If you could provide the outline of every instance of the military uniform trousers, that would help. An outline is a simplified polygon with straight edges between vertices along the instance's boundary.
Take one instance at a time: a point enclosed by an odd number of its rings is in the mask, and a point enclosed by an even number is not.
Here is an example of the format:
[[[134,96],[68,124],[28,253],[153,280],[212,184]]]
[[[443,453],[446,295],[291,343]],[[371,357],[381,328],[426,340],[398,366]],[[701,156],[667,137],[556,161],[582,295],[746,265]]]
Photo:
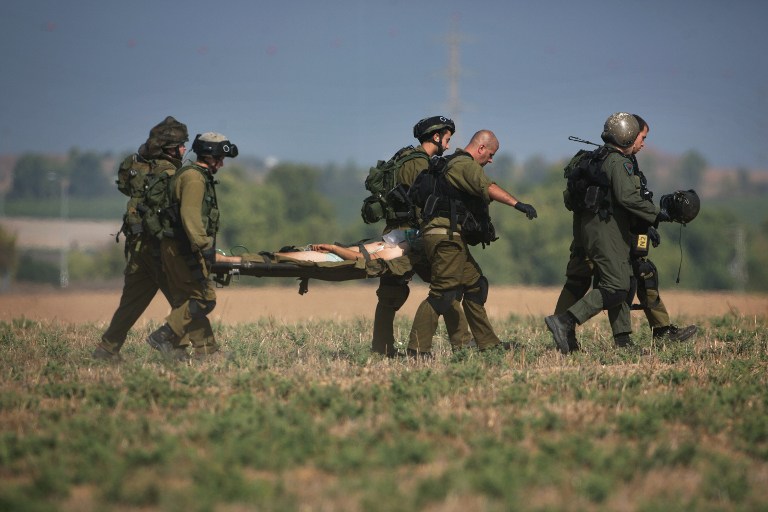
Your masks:
[[[612,218],[607,222],[601,221],[597,215],[585,215],[581,222],[582,233],[587,258],[594,264],[596,285],[574,304],[567,309],[577,320],[580,325],[606,308],[613,335],[627,334],[632,332],[630,310],[626,300],[629,291],[632,271],[629,258],[630,248],[628,242],[622,234],[617,223]],[[621,300],[617,304],[604,307],[603,292],[621,295]],[[578,263],[578,268],[586,269]]]
[[[417,310],[410,335],[408,348],[419,352],[431,352],[433,337],[437,329],[440,315],[431,302],[444,304],[442,313],[452,348],[457,350],[469,344],[469,335],[463,322],[462,307],[467,322],[479,349],[489,348],[501,343],[490,324],[484,305],[487,289],[481,282],[482,271],[472,256],[467,246],[458,234],[424,234],[423,239],[425,251],[431,268],[431,279],[429,297],[421,303]]]
[[[119,305],[113,316],[109,326],[102,336],[100,346],[112,354],[118,353],[124,344],[129,330],[137,321],[149,305],[159,289],[171,305],[173,305],[172,296],[165,275],[162,270],[159,241],[147,235],[138,235],[135,239],[127,240],[128,259],[124,273],[124,284]]]
[[[566,311],[588,292],[594,278],[594,267],[582,248],[572,248],[566,271],[566,283],[561,292],[556,305],[554,313],[560,314]],[[634,277],[637,283],[637,297],[651,329],[670,325],[670,320],[668,312],[661,298],[657,288],[649,288],[645,286],[645,280],[643,275],[639,274],[635,259],[632,263]],[[634,297],[627,297],[630,301]]]
[[[207,315],[212,311],[216,303],[215,285],[209,278],[209,272],[202,257],[180,249],[184,243],[172,238],[164,238],[161,243],[162,264],[174,302],[177,306],[173,308],[166,321],[176,335],[183,339],[179,345],[184,347],[183,338],[187,335],[189,342],[197,353],[205,354],[217,352],[218,348],[210,322]]]
[[[649,324],[649,326],[652,330],[660,327],[665,327],[670,325],[670,318],[667,310],[660,296],[658,288],[659,284],[659,279],[658,272],[653,265],[652,268],[655,275],[649,276],[644,274],[644,265],[648,260],[642,257],[636,257],[631,260],[634,275],[637,285],[637,297]]]

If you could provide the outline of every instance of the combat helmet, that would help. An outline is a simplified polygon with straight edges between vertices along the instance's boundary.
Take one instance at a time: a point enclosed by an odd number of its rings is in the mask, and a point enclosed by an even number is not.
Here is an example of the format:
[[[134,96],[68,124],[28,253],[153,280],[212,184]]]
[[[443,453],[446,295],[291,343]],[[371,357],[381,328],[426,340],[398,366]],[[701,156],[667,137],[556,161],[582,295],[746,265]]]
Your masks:
[[[193,142],[192,149],[199,157],[204,156],[210,156],[217,158],[229,157],[234,158],[239,154],[237,146],[229,141],[226,136],[215,132],[207,132],[202,134],[197,134]]]
[[[601,137],[603,141],[621,148],[626,148],[632,145],[641,131],[640,125],[636,117],[630,113],[622,112],[618,112],[609,116],[605,122],[603,131]]]
[[[687,224],[696,218],[700,210],[700,198],[694,189],[688,190],[678,190],[671,194],[665,194],[660,199],[660,207],[666,211],[672,221],[683,224]]]
[[[453,134],[455,131],[455,124],[451,119],[443,116],[435,116],[422,119],[416,123],[413,129],[413,136],[420,141],[423,140],[433,133],[447,129]]]
[[[149,140],[157,146],[163,148],[182,145],[189,140],[187,126],[177,120],[172,116],[167,116],[163,121],[152,128],[149,135]]]

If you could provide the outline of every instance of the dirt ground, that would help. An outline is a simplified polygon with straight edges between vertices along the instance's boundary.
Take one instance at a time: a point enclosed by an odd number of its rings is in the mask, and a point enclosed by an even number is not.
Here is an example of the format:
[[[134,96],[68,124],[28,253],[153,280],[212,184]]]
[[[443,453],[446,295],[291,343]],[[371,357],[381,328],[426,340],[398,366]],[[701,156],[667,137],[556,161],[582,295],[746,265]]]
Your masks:
[[[347,284],[310,282],[309,293],[299,296],[297,287],[260,287],[232,286],[218,290],[218,304],[212,315],[213,320],[228,324],[247,323],[270,317],[279,321],[292,322],[307,320],[344,320],[359,317],[372,318],[376,302],[375,283]],[[0,295],[0,322],[21,318],[65,323],[108,323],[119,301],[120,289],[94,290],[25,290],[18,288],[12,292]],[[684,318],[692,319],[723,315],[731,313],[747,317],[768,316],[768,295],[703,292],[684,292],[663,290],[663,297],[673,321]],[[559,291],[555,288],[513,287],[494,287],[490,291],[487,307],[490,318],[505,318],[511,315],[526,317],[544,317],[553,310]],[[138,322],[137,328],[151,321],[160,322],[169,311],[167,304],[159,294]],[[426,296],[427,288],[422,285],[413,285],[409,299],[399,314],[412,318],[421,300]]]

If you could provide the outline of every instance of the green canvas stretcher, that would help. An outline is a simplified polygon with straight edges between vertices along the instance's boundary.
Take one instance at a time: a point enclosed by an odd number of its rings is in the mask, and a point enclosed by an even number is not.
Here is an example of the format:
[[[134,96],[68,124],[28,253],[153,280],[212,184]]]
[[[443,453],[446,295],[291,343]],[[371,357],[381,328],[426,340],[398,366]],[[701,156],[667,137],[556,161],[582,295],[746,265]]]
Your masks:
[[[414,267],[425,261],[423,253],[413,253],[389,260],[376,259],[364,260],[366,259],[346,260],[339,262],[319,262],[299,261],[267,252],[241,254],[242,262],[236,263],[217,262],[212,265],[211,272],[216,282],[222,285],[229,285],[232,277],[241,276],[264,277],[294,277],[300,280],[299,293],[303,295],[308,291],[308,279],[315,279],[326,281],[344,281],[382,277],[387,275],[404,276],[414,272]]]

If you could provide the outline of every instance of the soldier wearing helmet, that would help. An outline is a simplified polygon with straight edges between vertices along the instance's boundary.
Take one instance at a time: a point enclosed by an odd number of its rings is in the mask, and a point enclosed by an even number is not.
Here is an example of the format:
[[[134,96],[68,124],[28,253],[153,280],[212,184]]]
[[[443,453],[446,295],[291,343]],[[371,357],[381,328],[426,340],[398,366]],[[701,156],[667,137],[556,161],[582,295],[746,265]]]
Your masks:
[[[213,131],[196,135],[192,148],[196,155],[196,161],[179,169],[169,182],[170,208],[171,212],[168,230],[173,235],[164,237],[161,242],[161,254],[163,267],[173,296],[179,299],[166,319],[166,323],[148,336],[147,344],[177,360],[188,360],[187,345],[191,344],[195,359],[202,359],[219,351],[208,316],[216,305],[215,286],[209,278],[210,267],[215,260],[217,235],[219,227],[219,210],[216,195],[214,174],[223,166],[225,157],[235,158],[238,154],[238,148],[223,135]]]
[[[432,116],[420,120],[413,126],[413,136],[421,143],[414,148],[403,148],[399,153],[404,162],[397,172],[396,182],[409,188],[420,173],[426,169],[432,156],[441,155],[449,148],[451,139],[456,130],[455,123],[449,118],[442,116]],[[427,265],[415,267],[414,271],[401,277],[387,276],[381,278],[377,292],[378,301],[375,312],[371,351],[389,357],[395,357],[397,353],[394,336],[394,322],[396,313],[405,303],[409,295],[409,282],[415,272],[424,280],[429,280],[429,269]],[[416,228],[410,219],[388,219],[383,235],[395,230],[403,230]],[[466,321],[462,315],[463,330],[467,331]]]
[[[641,176],[634,155],[643,148],[649,125],[638,116],[624,112],[617,112],[607,118],[601,137],[606,144],[595,150],[590,166],[595,171],[583,173],[588,181],[583,187],[569,186],[569,191],[583,190],[592,201],[579,197],[569,197],[568,201],[574,216],[574,240],[571,246],[571,257],[567,271],[568,280],[556,307],[556,313],[545,318],[545,323],[553,335],[557,348],[565,354],[579,349],[574,328],[603,310],[607,310],[616,346],[623,347],[630,345],[631,322],[629,305],[632,271],[630,252],[633,240],[632,226],[642,223],[655,227],[661,221],[670,221],[669,215],[642,195]],[[587,291],[592,273],[590,265],[594,266],[595,281],[592,290]]]
[[[136,153],[129,156],[122,162],[118,171],[118,189],[129,197],[123,224],[120,231],[125,234],[125,251],[127,262],[124,274],[124,284],[119,305],[92,356],[96,359],[107,360],[117,360],[121,349],[126,339],[128,330],[132,327],[160,290],[172,306],[173,304],[169,287],[161,266],[159,240],[145,232],[142,226],[141,207],[145,185],[152,177],[164,172],[172,174],[180,167],[188,139],[187,126],[171,116],[167,117],[151,129],[147,140]]]
[[[631,304],[636,292],[640,304],[630,306],[634,309],[642,309],[650,326],[654,340],[684,341],[696,333],[697,327],[693,325],[682,327],[671,324],[668,312],[659,294],[659,277],[657,268],[647,256],[649,251],[649,242],[654,248],[660,244],[661,238],[654,226],[633,215],[631,224],[632,242],[630,253],[632,276],[628,303]],[[555,314],[563,313],[587,293],[593,281],[595,266],[586,256],[581,237],[575,231],[569,261],[566,268],[566,282],[560,294],[555,309]],[[649,130],[649,125],[641,116],[633,115],[640,126],[640,133],[632,147],[631,157],[640,186],[640,193],[647,201],[652,202],[653,194],[648,188],[646,178],[637,164],[636,154],[644,147],[644,142]],[[575,338],[575,331],[572,331],[569,346],[570,351],[578,351],[579,345]],[[616,134],[607,132],[602,139],[615,140]],[[579,224],[580,212],[573,211],[575,224]],[[613,123],[611,128],[613,132],[617,123]]]

